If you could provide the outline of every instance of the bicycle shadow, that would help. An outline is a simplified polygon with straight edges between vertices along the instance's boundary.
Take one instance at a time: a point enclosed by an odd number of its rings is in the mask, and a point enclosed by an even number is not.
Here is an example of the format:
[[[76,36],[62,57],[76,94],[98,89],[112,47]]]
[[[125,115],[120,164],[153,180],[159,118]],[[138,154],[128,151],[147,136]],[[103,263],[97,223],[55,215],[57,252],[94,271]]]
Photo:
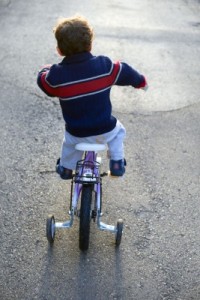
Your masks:
[[[122,261],[123,255],[122,251],[118,248],[113,249],[113,245],[107,245],[102,247],[98,246],[90,249],[86,252],[79,251],[77,245],[71,244],[73,245],[72,250],[68,252],[68,248],[64,248],[58,243],[52,246],[48,245],[47,251],[44,259],[45,263],[41,283],[39,299],[46,300],[56,299],[63,300],[73,299],[78,300],[90,300],[113,299],[123,299],[124,291],[123,284],[124,280],[123,275]]]
[[[80,251],[77,281],[78,284],[81,288],[77,290],[76,299],[114,299],[123,299],[123,292],[124,294],[123,284],[124,280],[123,279],[122,256],[122,252],[119,247],[114,249],[112,244],[107,257],[105,251],[99,254],[99,253],[95,251],[92,253],[96,252],[96,256],[91,256],[90,251],[85,253]],[[82,275],[85,274],[86,276]]]

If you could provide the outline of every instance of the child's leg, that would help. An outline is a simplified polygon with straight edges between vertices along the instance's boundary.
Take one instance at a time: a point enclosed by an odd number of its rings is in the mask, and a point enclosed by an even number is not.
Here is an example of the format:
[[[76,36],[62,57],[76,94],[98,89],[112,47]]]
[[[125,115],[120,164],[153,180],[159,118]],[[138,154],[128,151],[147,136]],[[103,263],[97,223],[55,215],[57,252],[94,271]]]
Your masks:
[[[62,146],[61,154],[60,165],[65,168],[73,170],[76,168],[76,164],[78,160],[81,160],[83,153],[84,152],[75,149],[75,145],[79,142],[79,138],[74,137],[67,132],[65,132],[65,133]]]
[[[124,127],[121,123],[118,123],[117,126],[119,126],[119,129],[115,136],[108,142],[108,144],[110,159],[113,160],[117,161],[123,159],[124,159],[124,148],[123,141],[125,137],[126,133],[126,131]]]
[[[116,128],[119,131],[117,131],[115,136],[108,142],[109,151],[110,159],[110,174],[114,176],[123,176],[125,172],[125,168],[126,162],[124,158],[124,148],[123,141],[125,137],[126,132],[125,129],[122,124],[118,122]]]

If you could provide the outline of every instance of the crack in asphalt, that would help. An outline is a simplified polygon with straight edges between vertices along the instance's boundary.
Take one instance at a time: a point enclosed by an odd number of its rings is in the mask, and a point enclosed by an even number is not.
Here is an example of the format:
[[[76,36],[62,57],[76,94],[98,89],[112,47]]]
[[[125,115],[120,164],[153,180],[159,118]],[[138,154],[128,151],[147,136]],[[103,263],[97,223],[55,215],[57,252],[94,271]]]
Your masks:
[[[113,110],[113,112],[118,114],[125,115],[142,116],[146,117],[155,115],[167,113],[171,113],[181,111],[186,110],[191,107],[193,107],[199,104],[200,106],[200,102],[197,102],[181,107],[175,109],[159,111],[152,111],[144,112],[146,111],[141,112],[137,111],[133,112],[124,112],[116,110]]]
[[[0,5],[0,7],[3,7],[8,8],[10,5],[12,1],[10,0],[1,0]]]

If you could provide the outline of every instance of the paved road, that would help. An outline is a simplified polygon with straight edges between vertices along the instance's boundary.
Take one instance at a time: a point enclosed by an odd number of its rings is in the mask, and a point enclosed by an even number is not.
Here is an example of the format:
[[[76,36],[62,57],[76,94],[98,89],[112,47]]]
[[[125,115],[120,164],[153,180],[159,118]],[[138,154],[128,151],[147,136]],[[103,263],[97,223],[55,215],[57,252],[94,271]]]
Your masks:
[[[0,262],[0,300],[30,300],[34,299],[49,300],[53,299],[64,300],[105,300],[109,299],[128,300],[200,300],[200,208],[199,204],[200,194],[199,184],[200,180],[200,136],[199,132],[200,104],[199,72],[200,66],[200,8],[199,1],[191,0],[163,1],[148,0],[80,1],[51,1],[41,0],[36,2],[0,0],[0,61],[1,65],[0,80],[0,200],[1,205],[0,216],[1,235]],[[127,173],[123,180],[111,180],[107,177],[104,182],[104,220],[114,224],[119,217],[123,218],[126,224],[122,243],[118,251],[114,246],[114,237],[107,233],[97,231],[96,226],[92,226],[90,248],[87,254],[82,254],[78,248],[78,220],[71,230],[58,232],[53,249],[49,247],[45,237],[45,221],[48,213],[54,213],[57,220],[65,220],[68,209],[69,184],[59,180],[54,171],[55,161],[59,154],[63,131],[63,123],[59,106],[57,100],[50,100],[40,92],[36,85],[35,80],[39,67],[45,63],[51,63],[59,60],[55,51],[55,43],[51,29],[60,15],[72,15],[77,11],[89,18],[97,34],[92,53],[107,55],[114,59],[125,60],[147,75],[150,87],[147,93],[126,88],[114,88],[112,94],[114,112],[127,128],[126,155],[128,162]],[[104,158],[104,169],[108,167]]]

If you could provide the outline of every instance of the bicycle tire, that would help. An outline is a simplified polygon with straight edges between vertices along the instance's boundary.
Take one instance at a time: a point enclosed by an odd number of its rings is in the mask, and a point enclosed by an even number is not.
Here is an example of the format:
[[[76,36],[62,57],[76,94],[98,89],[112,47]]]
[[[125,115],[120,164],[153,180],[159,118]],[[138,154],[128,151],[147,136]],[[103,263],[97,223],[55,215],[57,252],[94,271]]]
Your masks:
[[[52,244],[53,244],[55,237],[55,219],[53,215],[49,215],[46,221],[46,235],[47,239],[51,245]]]
[[[80,218],[79,237],[79,246],[80,250],[84,251],[88,250],[89,244],[90,227],[91,215],[91,211],[92,191],[92,185],[83,185],[82,190],[81,199]]]
[[[116,234],[115,241],[116,246],[119,246],[121,242],[123,231],[123,220],[121,219],[120,218],[117,222],[117,230]]]

